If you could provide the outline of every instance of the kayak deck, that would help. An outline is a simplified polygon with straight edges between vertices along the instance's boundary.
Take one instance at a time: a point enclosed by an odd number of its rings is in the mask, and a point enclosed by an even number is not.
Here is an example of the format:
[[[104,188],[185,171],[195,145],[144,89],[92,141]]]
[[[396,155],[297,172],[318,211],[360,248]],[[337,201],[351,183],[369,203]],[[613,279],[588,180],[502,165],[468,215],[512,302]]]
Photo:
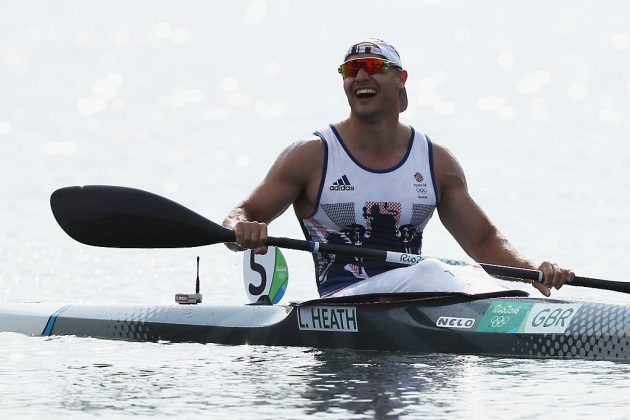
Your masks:
[[[284,306],[249,305],[243,306],[177,305],[101,305],[85,304],[58,306],[47,304],[0,304],[0,331],[10,331],[33,335],[68,335],[134,341],[157,341],[316,347],[321,348],[346,348],[362,350],[387,350],[423,353],[449,353],[534,358],[577,358],[619,361],[630,361],[630,306],[589,301],[530,298],[505,293],[488,296],[469,296],[454,294],[424,296],[414,295],[393,300],[381,297],[382,302],[367,301],[355,298],[318,300]]]

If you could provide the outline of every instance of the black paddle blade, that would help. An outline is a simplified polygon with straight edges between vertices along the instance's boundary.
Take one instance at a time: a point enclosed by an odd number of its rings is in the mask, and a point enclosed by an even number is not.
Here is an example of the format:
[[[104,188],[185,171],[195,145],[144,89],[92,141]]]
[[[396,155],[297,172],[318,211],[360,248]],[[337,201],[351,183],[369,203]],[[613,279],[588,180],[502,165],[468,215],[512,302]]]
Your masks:
[[[175,202],[155,194],[132,188],[113,186],[75,186],[59,189],[53,193],[50,200],[53,213],[57,221],[64,231],[75,240],[88,245],[119,248],[168,248],[191,247],[234,241],[234,233]]]

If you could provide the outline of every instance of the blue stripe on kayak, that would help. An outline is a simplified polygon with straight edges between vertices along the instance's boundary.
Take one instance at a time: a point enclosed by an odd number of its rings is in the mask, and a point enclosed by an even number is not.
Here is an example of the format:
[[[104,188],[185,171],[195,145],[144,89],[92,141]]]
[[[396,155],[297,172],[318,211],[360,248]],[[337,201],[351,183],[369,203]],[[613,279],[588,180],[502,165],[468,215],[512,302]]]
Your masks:
[[[42,333],[42,336],[50,336],[55,323],[58,316],[64,311],[71,306],[69,305],[65,305],[52,314],[48,320],[48,321]]]

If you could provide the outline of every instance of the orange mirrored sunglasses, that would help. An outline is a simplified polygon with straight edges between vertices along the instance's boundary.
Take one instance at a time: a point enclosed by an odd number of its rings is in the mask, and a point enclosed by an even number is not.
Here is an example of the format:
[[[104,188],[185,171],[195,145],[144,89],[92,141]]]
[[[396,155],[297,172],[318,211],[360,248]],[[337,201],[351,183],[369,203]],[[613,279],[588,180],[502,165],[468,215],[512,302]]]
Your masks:
[[[391,68],[395,68],[401,70],[401,67],[390,61],[378,58],[355,58],[345,62],[339,66],[338,71],[343,77],[356,77],[360,69],[362,68],[370,75],[378,74],[387,72]]]

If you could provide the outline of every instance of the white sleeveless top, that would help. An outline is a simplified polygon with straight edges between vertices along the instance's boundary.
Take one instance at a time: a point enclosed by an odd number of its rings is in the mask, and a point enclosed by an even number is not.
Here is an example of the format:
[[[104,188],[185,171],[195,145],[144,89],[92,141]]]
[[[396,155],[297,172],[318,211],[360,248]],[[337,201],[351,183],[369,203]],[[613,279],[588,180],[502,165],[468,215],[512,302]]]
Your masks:
[[[436,186],[433,168],[432,145],[427,136],[412,130],[407,153],[399,163],[389,169],[376,170],[365,167],[354,158],[334,126],[330,126],[315,133],[325,144],[324,168],[314,214],[300,221],[306,239],[325,243],[344,244],[391,251],[420,254],[422,242],[422,232],[432,215],[437,204]],[[314,258],[319,296],[325,296],[354,283],[400,266],[394,264],[345,256],[316,253]]]

